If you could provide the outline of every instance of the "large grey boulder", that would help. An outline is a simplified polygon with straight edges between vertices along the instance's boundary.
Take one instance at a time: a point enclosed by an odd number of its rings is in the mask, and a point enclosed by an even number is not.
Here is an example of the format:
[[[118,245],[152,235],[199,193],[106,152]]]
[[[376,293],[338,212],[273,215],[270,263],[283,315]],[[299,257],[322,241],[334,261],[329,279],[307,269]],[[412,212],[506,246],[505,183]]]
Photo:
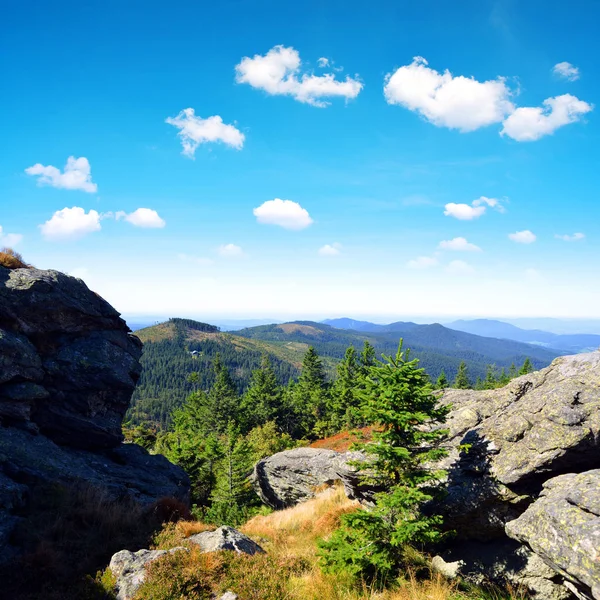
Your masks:
[[[600,466],[600,352],[557,358],[548,368],[515,379],[504,388],[489,391],[447,390],[442,401],[452,405],[452,410],[444,427],[449,429],[449,456],[440,464],[449,472],[448,495],[443,502],[447,520],[464,538],[487,539],[504,536],[504,525],[519,516],[539,493],[545,481],[557,474],[580,471]]]
[[[143,549],[134,553],[127,550],[123,550],[113,555],[111,559],[109,567],[116,580],[115,590],[117,600],[133,600],[136,593],[146,578],[147,568],[150,563],[165,555],[181,551],[187,551],[187,549],[182,547],[178,547],[170,550],[151,550]]]
[[[26,268],[10,270],[0,266],[0,420],[5,425],[17,425],[33,431],[39,431],[57,443],[87,449],[116,447],[122,441],[121,424],[140,373],[141,342],[133,335],[117,311],[98,295],[88,289],[82,280],[58,272]]]
[[[364,457],[358,452],[339,453],[334,450],[310,448],[297,448],[280,452],[258,462],[255,466],[253,476],[254,488],[265,504],[276,509],[286,508],[314,497],[316,488],[323,485],[329,485],[338,480],[350,481],[354,469],[349,463]],[[358,496],[361,492],[358,486],[348,486],[347,492],[352,498]]]
[[[512,538],[525,544],[555,571],[564,576],[567,585],[582,598],[600,599],[600,469],[577,474],[567,474],[555,477],[546,482],[539,498],[517,519],[506,524],[506,532]]]
[[[122,443],[121,425],[140,372],[141,342],[131,332],[116,310],[78,279],[58,272],[24,268],[10,270],[0,266],[0,548],[0,563],[10,559],[20,548],[6,548],[30,500],[50,485],[73,486],[90,486],[100,489],[104,497],[116,499],[129,498],[146,506],[163,497],[174,497],[184,502],[189,500],[189,479],[184,472],[161,456],[153,456],[140,447]]]
[[[213,531],[206,531],[190,536],[186,540],[199,546],[202,552],[212,552],[225,550],[252,555],[259,553],[264,553],[264,551],[257,543],[234,528],[226,526],[223,526]]]

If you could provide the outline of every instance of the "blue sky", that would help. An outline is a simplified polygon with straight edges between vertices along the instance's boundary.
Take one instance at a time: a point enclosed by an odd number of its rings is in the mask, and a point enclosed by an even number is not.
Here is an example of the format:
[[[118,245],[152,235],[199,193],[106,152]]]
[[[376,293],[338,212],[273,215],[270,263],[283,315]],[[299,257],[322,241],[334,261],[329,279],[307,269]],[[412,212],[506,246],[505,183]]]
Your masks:
[[[12,244],[35,266],[75,273],[127,315],[302,318],[349,316],[385,319],[418,315],[600,317],[598,166],[600,155],[598,44],[595,28],[600,10],[595,2],[485,1],[458,2],[305,2],[295,5],[272,2],[118,2],[4,3],[0,31],[3,155],[0,167],[0,244]]]

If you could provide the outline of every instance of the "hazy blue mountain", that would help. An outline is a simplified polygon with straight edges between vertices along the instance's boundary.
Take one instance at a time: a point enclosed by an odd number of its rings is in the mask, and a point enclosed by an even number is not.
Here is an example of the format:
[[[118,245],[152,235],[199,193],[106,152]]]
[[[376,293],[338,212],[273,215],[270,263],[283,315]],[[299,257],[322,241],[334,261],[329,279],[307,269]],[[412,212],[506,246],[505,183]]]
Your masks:
[[[373,332],[381,330],[381,328],[386,326],[366,321],[356,320],[349,318],[335,318],[333,319],[327,319],[322,321],[321,323],[325,324],[337,329],[352,330],[356,331]]]
[[[512,324],[501,321],[488,319],[475,319],[473,320],[460,320],[445,324],[448,328],[477,335],[518,341],[572,353],[595,350],[600,346],[600,335],[583,333],[577,334],[558,334],[536,329],[532,330],[522,329]]]
[[[307,321],[299,321],[288,323],[260,326],[241,330],[235,333],[240,336],[272,343],[291,348],[298,344],[313,345],[322,356],[340,359],[348,345],[353,345],[359,349],[367,339],[379,353],[394,354],[401,336],[431,376],[435,378],[443,367],[448,377],[453,377],[461,360],[467,361],[473,377],[484,376],[487,364],[494,364],[498,367],[509,367],[512,362],[519,366],[528,356],[537,369],[547,365],[562,352],[510,340],[484,337],[450,329],[439,324],[421,325],[400,322],[389,325],[390,329],[370,332],[334,328],[326,324]]]

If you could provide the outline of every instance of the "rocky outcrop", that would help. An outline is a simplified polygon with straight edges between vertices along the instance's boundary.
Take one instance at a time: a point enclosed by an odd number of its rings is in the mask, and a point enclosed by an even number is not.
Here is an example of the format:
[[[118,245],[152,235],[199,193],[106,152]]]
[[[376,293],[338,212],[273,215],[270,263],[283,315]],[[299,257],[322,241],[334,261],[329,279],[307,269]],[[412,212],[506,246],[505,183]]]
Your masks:
[[[450,431],[449,454],[441,466],[448,470],[447,495],[437,508],[444,513],[447,526],[456,531],[459,542],[446,559],[465,561],[461,572],[473,578],[486,570],[492,579],[525,583],[541,598],[564,598],[567,588],[574,590],[574,583],[593,588],[581,573],[574,555],[552,558],[546,554],[565,554],[561,547],[578,539],[580,544],[592,541],[559,516],[557,512],[561,493],[552,482],[556,476],[569,473],[568,478],[581,477],[575,474],[600,466],[600,352],[557,358],[547,369],[517,378],[504,388],[490,391],[448,390],[442,400],[453,408],[445,426]],[[545,523],[556,547],[545,551],[532,540],[537,534],[533,525],[528,537],[525,529],[537,520]],[[493,557],[486,567],[467,559],[472,547],[477,548],[474,555]],[[507,532],[514,538],[527,543],[527,549],[506,541]],[[597,580],[598,572],[590,568],[587,575]],[[551,569],[550,576],[544,575],[540,565]],[[580,568],[586,568],[583,553]],[[572,516],[577,509],[572,508],[568,514]],[[572,573],[566,566],[565,561],[569,562]],[[558,482],[568,481],[558,476]],[[548,500],[552,493],[555,502]]]
[[[88,289],[83,281],[58,272],[33,269],[8,270],[0,266],[0,418],[4,423],[17,425],[38,431],[58,443],[86,449],[114,447],[122,441],[121,423],[140,372],[141,344],[115,310],[99,296]]]
[[[155,560],[167,554],[183,551],[187,551],[187,549],[182,547],[178,547],[170,550],[149,550],[143,549],[134,553],[127,550],[123,550],[113,555],[110,562],[109,568],[116,581],[115,588],[116,596],[117,600],[133,600],[136,593],[146,578],[146,571],[149,564]]]
[[[144,549],[134,552],[123,550],[113,555],[109,564],[109,568],[116,581],[115,590],[118,600],[132,600],[139,588],[146,579],[148,565],[153,561],[167,554],[183,551],[189,553],[189,547],[177,547],[170,550],[150,550]],[[199,547],[202,553],[222,551],[230,551],[252,555],[265,552],[262,548],[252,540],[234,528],[224,526],[212,531],[207,531],[187,537],[185,541]],[[238,596],[229,590],[222,595],[218,600],[236,600]]]
[[[147,505],[163,497],[175,497],[186,502],[189,491],[189,481],[185,473],[161,456],[152,456],[138,446],[122,444],[121,424],[140,372],[141,343],[131,332],[116,310],[78,279],[55,271],[44,271],[31,268],[6,269],[0,266],[0,546],[7,544],[20,513],[37,489],[48,484],[76,485],[82,483],[100,488],[116,499],[128,497]],[[4,560],[11,553],[3,551],[1,556]]]
[[[260,461],[255,465],[253,477],[254,488],[265,504],[276,509],[282,509],[314,497],[316,488],[323,485],[329,485],[338,480],[344,480],[347,493],[352,499],[359,496],[363,492],[358,485],[353,485],[355,469],[348,463],[362,458],[361,454],[356,452],[340,453],[332,450],[311,448],[298,448],[280,452]]]
[[[567,474],[553,478],[546,482],[539,498],[519,517],[506,525],[506,532],[512,538],[525,544],[557,572],[564,576],[566,585],[581,598],[589,598],[600,599],[600,470],[592,470],[578,474]]]
[[[258,553],[264,553],[263,549],[251,539],[232,527],[223,526],[213,531],[206,531],[191,536],[186,539],[190,542],[199,546],[202,552],[210,552],[226,550],[251,555]]]

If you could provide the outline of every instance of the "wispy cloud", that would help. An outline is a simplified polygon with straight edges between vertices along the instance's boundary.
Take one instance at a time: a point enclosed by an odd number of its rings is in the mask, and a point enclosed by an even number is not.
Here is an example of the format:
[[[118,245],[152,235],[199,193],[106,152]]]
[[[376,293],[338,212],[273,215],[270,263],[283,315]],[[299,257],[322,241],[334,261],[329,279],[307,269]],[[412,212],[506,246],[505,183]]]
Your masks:
[[[194,108],[186,108],[175,117],[168,117],[165,122],[179,129],[179,135],[183,148],[182,154],[190,158],[194,158],[195,152],[199,145],[207,143],[221,142],[238,150],[242,148],[245,140],[245,135],[233,125],[225,124],[220,116],[216,115],[204,119],[195,115]]]
[[[51,165],[45,166],[39,163],[25,169],[25,173],[29,175],[38,177],[38,185],[43,186],[50,186],[55,188],[73,190],[78,190],[94,194],[97,190],[97,184],[93,183],[91,177],[91,167],[87,158],[83,157],[77,158],[71,155],[68,159],[63,172]]]
[[[514,233],[508,234],[508,238],[517,243],[524,244],[530,244],[536,241],[537,236],[529,230],[519,231]]]
[[[342,245],[336,242],[332,244],[326,244],[318,249],[318,254],[322,256],[336,256],[341,254]]]
[[[466,238],[462,237],[457,237],[450,240],[442,241],[439,243],[438,247],[440,250],[461,251],[473,252],[477,252],[482,251],[480,247],[472,243],[468,242]]]
[[[584,233],[578,232],[571,235],[567,234],[562,235],[558,234],[557,233],[554,238],[562,240],[566,242],[574,242],[583,240],[586,237]]]
[[[553,73],[557,76],[561,78],[565,79],[569,81],[577,81],[580,77],[580,73],[579,68],[575,66],[568,62],[564,61],[556,64],[553,68]]]
[[[337,80],[335,75],[331,73],[318,76],[310,73],[301,73],[301,60],[298,51],[291,47],[277,45],[271,49],[264,55],[254,55],[254,57],[244,57],[239,64],[235,66],[237,83],[246,83],[271,95],[289,95],[298,101],[318,107],[325,107],[329,105],[327,98],[341,97],[347,100],[356,98],[364,85],[357,79],[348,76],[343,80]],[[329,59],[322,57],[318,61],[319,67],[327,67],[330,63]]]

